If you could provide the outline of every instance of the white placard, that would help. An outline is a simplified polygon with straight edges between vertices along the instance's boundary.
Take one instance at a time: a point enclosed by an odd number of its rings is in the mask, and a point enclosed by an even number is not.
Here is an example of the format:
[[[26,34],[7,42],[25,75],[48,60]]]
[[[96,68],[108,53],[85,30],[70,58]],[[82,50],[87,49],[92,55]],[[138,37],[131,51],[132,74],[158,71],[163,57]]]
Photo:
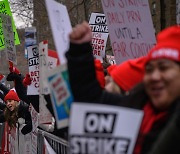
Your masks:
[[[27,95],[38,95],[39,93],[39,55],[38,46],[36,45],[32,45],[34,46],[27,47],[28,53],[28,59],[29,73],[32,80],[32,82],[30,86],[29,84],[27,91]]]
[[[105,51],[108,35],[108,31],[106,19],[104,14],[98,13],[92,13],[90,18],[89,23],[91,27],[92,31],[92,40],[93,54],[95,58],[101,60],[99,61],[103,62],[103,58],[105,55]]]
[[[47,81],[48,63],[48,43],[47,41],[43,41],[39,43],[39,69],[40,85],[40,94],[49,94],[49,89]]]
[[[115,58],[117,64],[121,63],[129,59],[132,59],[140,57],[147,55],[148,51],[154,46],[156,42],[155,35],[155,31],[153,27],[148,0],[142,0],[134,2],[129,1],[125,0],[117,1],[112,0],[110,1],[105,0],[101,0],[102,2],[103,9],[105,13],[109,30],[111,43]]]
[[[180,0],[176,0],[176,20],[178,25],[180,25]]]
[[[143,111],[132,109],[114,106],[96,104],[80,103],[73,103],[71,110],[70,124],[69,133],[70,153],[72,154],[79,153],[77,154],[92,153],[101,154],[110,153],[117,154],[121,153],[128,154],[132,154],[141,123],[143,115]]]
[[[14,34],[12,25],[12,21],[11,16],[5,15],[6,14],[1,14],[0,16],[2,20],[3,34],[4,35],[5,49],[8,62],[9,61],[14,62],[12,63],[17,64],[16,49],[14,41]]]
[[[55,43],[56,49],[58,52],[58,53],[60,60],[61,64],[62,64],[66,63],[65,52],[68,50],[69,46],[69,35],[72,30],[72,29],[69,17],[66,6],[63,5],[53,0],[46,0],[46,6],[50,22],[53,35],[53,36]]]

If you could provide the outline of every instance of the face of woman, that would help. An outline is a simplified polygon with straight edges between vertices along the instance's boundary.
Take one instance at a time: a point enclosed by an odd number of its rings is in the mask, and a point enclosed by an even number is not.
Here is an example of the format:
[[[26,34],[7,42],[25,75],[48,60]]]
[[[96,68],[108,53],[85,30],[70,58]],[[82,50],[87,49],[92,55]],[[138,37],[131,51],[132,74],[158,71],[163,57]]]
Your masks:
[[[7,100],[6,103],[7,108],[11,111],[13,111],[16,107],[18,102],[14,100]]]
[[[173,61],[165,59],[159,59],[157,60],[153,60],[148,63],[145,68],[144,82],[146,91],[151,100],[153,105],[158,109],[162,110],[166,109],[170,106],[172,102],[180,96],[180,65]]]

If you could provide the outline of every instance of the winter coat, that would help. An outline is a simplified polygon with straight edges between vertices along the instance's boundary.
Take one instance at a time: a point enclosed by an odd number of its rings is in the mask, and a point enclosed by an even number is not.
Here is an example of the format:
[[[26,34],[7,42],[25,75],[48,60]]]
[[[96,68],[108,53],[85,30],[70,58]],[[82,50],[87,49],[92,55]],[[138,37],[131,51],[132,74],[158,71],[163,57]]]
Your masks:
[[[85,43],[80,45],[74,44],[70,44],[70,48],[66,55],[68,62],[68,66],[69,76],[71,87],[74,97],[74,101],[77,102],[88,102],[106,104],[127,107],[136,109],[140,109],[142,110],[148,101],[148,97],[144,90],[145,89],[137,90],[139,91],[134,90],[132,94],[128,96],[124,96],[116,94],[109,93],[103,90],[102,89],[99,84],[96,78],[94,64],[94,59],[92,53],[92,49],[90,43]],[[176,105],[180,103],[178,99],[168,111],[168,113],[165,119],[162,119],[154,123],[151,129],[148,133],[144,138],[141,149],[141,154],[145,154],[149,152],[154,145],[158,138],[161,133],[167,125],[169,121],[170,121],[176,107]]]

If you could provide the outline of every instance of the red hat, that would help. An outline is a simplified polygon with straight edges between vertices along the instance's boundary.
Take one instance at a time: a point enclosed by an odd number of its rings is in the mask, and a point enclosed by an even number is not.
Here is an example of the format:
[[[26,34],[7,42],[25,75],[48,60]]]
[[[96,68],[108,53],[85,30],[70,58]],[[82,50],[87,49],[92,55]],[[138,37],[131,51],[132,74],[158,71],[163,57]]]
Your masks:
[[[20,101],[20,100],[17,94],[14,90],[10,90],[7,94],[4,99],[5,103],[7,100],[11,100]]]
[[[114,70],[117,66],[115,63],[114,65],[110,65],[107,69],[107,71],[110,75],[110,72]]]
[[[163,58],[169,59],[175,61],[180,62],[180,26],[172,26],[168,28],[167,28],[159,33],[157,36],[157,43],[155,47],[151,49],[148,55],[147,56],[147,61],[146,63],[152,60]]]
[[[145,56],[140,58],[126,61],[121,64],[116,66],[113,70],[109,72],[114,81],[118,84],[120,88],[121,88],[125,91],[129,91],[130,90],[137,84],[142,81],[144,74],[144,64],[146,60]]]
[[[94,61],[96,74],[96,77],[101,87],[104,88],[105,86],[105,81],[104,70],[100,60],[95,59]]]

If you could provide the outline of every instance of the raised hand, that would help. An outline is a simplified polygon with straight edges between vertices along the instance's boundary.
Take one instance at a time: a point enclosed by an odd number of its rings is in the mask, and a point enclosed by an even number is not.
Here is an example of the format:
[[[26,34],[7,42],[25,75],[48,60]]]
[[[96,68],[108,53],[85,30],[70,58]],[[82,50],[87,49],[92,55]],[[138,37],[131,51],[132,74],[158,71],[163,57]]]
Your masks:
[[[70,42],[76,44],[80,44],[88,42],[91,42],[92,36],[91,28],[90,28],[89,24],[85,21],[81,24],[79,24],[75,26],[69,36],[70,38]]]

